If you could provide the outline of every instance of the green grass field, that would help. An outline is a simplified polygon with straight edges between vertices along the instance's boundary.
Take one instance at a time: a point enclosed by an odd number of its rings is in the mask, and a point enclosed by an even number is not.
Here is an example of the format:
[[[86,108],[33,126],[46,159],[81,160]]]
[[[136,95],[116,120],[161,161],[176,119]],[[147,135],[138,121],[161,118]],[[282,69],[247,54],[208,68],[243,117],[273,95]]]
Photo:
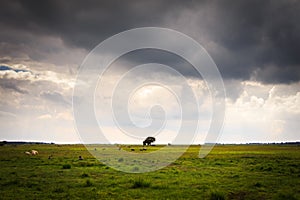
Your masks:
[[[300,146],[284,145],[217,145],[210,154],[204,159],[197,158],[200,146],[191,146],[186,153],[175,162],[163,169],[153,172],[141,174],[131,174],[114,170],[97,161],[82,145],[25,145],[5,145],[0,147],[0,199],[282,199],[287,200],[300,199]],[[23,153],[34,148],[40,152],[38,156],[28,156]],[[148,147],[154,150],[160,147]],[[78,160],[80,154],[84,159]],[[53,155],[52,159],[48,159],[49,155]],[[141,148],[134,146],[130,148]]]

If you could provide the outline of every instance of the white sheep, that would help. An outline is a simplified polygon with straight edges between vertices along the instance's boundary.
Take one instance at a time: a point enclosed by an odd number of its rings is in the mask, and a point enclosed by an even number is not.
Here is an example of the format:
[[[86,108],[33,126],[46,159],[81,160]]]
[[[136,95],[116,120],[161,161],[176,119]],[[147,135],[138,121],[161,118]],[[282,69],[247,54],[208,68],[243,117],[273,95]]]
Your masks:
[[[38,155],[39,154],[38,151],[34,150],[31,150],[31,154],[34,155]]]

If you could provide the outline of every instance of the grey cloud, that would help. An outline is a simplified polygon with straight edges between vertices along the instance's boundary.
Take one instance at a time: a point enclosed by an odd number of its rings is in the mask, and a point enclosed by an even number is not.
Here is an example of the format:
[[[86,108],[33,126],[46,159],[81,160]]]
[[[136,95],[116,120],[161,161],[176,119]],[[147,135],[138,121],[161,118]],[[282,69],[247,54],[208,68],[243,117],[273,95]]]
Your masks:
[[[121,65],[123,68],[127,68],[127,70],[131,69],[136,66],[139,65],[150,63],[157,63],[169,66],[185,76],[197,77],[197,78],[201,79],[201,76],[195,68],[187,61],[181,57],[173,53],[162,50],[152,49],[145,49],[141,50],[138,50],[130,52],[120,57],[109,67],[112,68],[116,68],[112,70],[117,70]],[[150,71],[142,74],[139,74],[140,77],[148,77],[151,73],[151,69],[148,70]]]
[[[17,81],[11,80],[0,79],[0,87],[7,90],[11,90],[22,94],[28,94],[28,91],[26,89],[20,88],[16,82]]]
[[[7,63],[11,61],[12,59],[9,57],[3,57],[1,58],[0,59],[0,63]]]
[[[2,21],[0,25],[1,30],[0,37],[2,47],[5,42],[6,48],[0,49],[1,55],[12,56],[18,51],[18,47],[23,45],[23,51],[31,52],[30,58],[36,60],[47,60],[47,52],[57,50],[53,47],[49,47],[45,44],[39,44],[37,38],[45,36],[59,37],[71,48],[82,48],[90,50],[104,39],[112,35],[131,28],[146,26],[162,26],[175,29],[192,36],[206,48],[218,66],[224,78],[229,79],[247,80],[254,78],[259,81],[269,83],[288,83],[300,81],[300,59],[298,55],[300,51],[300,26],[298,22],[300,15],[300,2],[291,0],[273,1],[243,1],[158,1],[92,1],[10,1],[0,2],[0,17]],[[181,73],[193,76],[193,72],[184,68]],[[6,49],[10,49],[10,53],[6,53]],[[35,52],[32,48],[40,50]],[[210,45],[216,44],[216,48]]]
[[[31,73],[30,71],[23,69],[15,69],[8,66],[2,65],[0,65],[0,71],[4,71],[6,73],[1,75],[0,76],[0,87],[7,90],[12,90],[19,93],[23,94],[27,94],[28,92],[28,91],[20,87],[20,85],[25,85],[20,83],[24,83],[24,80],[22,79],[18,80],[10,78],[9,77],[10,75],[8,74],[13,73],[19,73],[26,72]]]
[[[58,104],[66,105],[70,106],[70,102],[60,93],[55,91],[44,91],[40,93],[40,97],[41,97],[55,103],[60,103]]]
[[[247,1],[247,3],[241,1],[232,5],[232,13],[221,13],[220,16],[224,19],[225,23],[220,23],[221,25],[215,33],[222,32],[225,34],[218,34],[217,36],[221,44],[232,52],[229,59],[230,61],[227,68],[232,71],[237,71],[239,68],[241,73],[248,75],[257,69],[263,71],[269,71],[265,74],[256,74],[259,80],[265,82],[281,82],[286,83],[300,80],[300,58],[298,54],[300,51],[300,27],[298,21],[300,14],[300,3],[293,1]],[[217,62],[222,66],[222,59],[216,58]],[[273,65],[274,70],[269,70],[269,65]],[[226,5],[222,5],[222,9],[227,10]],[[226,74],[222,68],[221,71]]]
[[[28,0],[30,1],[2,1],[0,16],[5,23],[5,28],[12,29],[16,31],[24,31],[30,34],[24,35],[29,37],[31,32],[35,35],[52,35],[62,37],[64,41],[71,45],[80,46],[87,48],[92,48],[102,40],[112,34],[138,26],[149,25],[157,25],[160,20],[163,12],[174,4],[170,3],[149,2],[133,1],[130,3],[122,1],[62,1],[47,1],[39,2]],[[9,42],[24,42],[19,38],[11,38],[7,35]]]
[[[296,56],[300,50],[300,26],[297,22],[300,16],[300,2],[293,1],[211,1],[195,6],[193,9],[185,10],[177,16],[175,22],[172,23],[173,19],[169,19],[169,22],[173,28],[177,27],[195,38],[204,45],[215,61],[224,77],[237,79],[248,80],[254,76],[253,72],[257,70],[265,70],[271,65],[277,69],[269,71],[270,75],[260,74],[255,74],[258,81],[270,83],[287,83],[299,81],[300,75],[299,56]],[[281,71],[285,71],[289,73],[280,74]]]

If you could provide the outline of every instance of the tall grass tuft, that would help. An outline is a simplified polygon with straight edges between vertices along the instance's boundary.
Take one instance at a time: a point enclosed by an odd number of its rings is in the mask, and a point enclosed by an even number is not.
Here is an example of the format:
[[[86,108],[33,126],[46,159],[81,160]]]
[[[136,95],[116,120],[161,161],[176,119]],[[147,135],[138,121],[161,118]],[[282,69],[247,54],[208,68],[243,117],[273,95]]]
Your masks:
[[[213,191],[212,193],[211,191],[210,198],[208,199],[213,200],[225,200],[225,195],[222,193],[217,191]]]
[[[94,185],[92,181],[88,179],[87,181],[86,179],[85,187],[90,187]]]
[[[147,188],[151,186],[151,183],[147,180],[141,179],[143,178],[139,178],[136,180],[134,180],[132,187],[133,188]]]

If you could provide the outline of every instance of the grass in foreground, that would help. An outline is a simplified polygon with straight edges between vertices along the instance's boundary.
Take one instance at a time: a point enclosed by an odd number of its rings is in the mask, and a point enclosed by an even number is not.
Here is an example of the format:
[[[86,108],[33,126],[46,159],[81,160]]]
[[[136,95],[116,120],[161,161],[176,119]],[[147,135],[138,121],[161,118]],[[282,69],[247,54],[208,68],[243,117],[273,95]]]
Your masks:
[[[157,171],[143,174],[130,174],[117,171],[110,168],[97,161],[82,145],[6,145],[0,147],[0,199],[7,199],[286,199],[300,199],[300,146],[268,145],[217,145],[205,159],[198,159],[199,146],[191,146],[182,157],[167,167]],[[24,152],[35,148],[40,154],[36,156],[27,156]],[[149,147],[153,151],[160,147]],[[84,160],[78,160],[79,156],[83,156]],[[139,145],[130,148],[140,149]],[[49,159],[49,155],[54,155]]]

